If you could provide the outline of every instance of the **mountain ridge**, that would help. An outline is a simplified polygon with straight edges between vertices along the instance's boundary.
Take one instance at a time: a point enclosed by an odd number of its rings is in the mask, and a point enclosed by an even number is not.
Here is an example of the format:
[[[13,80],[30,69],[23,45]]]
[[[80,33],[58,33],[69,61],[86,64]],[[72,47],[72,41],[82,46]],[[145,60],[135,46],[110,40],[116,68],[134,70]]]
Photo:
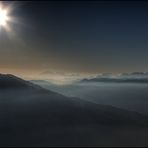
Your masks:
[[[104,82],[115,83],[113,82],[118,83],[148,83],[148,78],[96,78],[88,79],[87,78],[80,80],[79,83],[92,82]]]

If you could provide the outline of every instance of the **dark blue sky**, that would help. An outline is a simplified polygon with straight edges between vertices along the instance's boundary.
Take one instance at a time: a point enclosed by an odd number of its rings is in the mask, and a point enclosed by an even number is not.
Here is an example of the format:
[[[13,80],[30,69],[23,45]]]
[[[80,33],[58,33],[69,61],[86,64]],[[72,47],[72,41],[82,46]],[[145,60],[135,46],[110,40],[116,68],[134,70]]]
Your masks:
[[[66,71],[77,72],[87,72],[91,73],[108,72],[121,72],[144,71],[148,71],[147,64],[148,66],[148,2],[144,1],[97,1],[59,1],[40,1],[36,2],[23,2],[23,5],[15,10],[13,14],[23,20],[24,25],[13,26],[20,37],[25,43],[27,47],[24,55],[17,51],[15,56],[11,57],[16,59],[16,56],[21,56],[23,57],[27,56],[27,60],[21,60],[21,58],[10,64],[6,62],[7,67],[15,67],[15,69],[23,66],[23,62],[28,62],[29,66],[24,68],[41,70],[48,69],[62,69]]]

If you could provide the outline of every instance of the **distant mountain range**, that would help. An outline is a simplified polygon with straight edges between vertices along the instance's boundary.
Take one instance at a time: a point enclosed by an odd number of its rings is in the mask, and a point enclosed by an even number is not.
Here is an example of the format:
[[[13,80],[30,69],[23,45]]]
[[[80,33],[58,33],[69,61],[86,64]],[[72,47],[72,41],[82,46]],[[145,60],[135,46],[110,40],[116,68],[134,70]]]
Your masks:
[[[90,79],[83,79],[79,81],[80,83],[83,82],[109,82],[124,83],[148,83],[148,78],[92,78]]]
[[[80,82],[112,82],[125,83],[123,82],[128,83],[148,83],[148,72],[133,72],[131,73],[123,73],[115,75],[111,73],[106,73],[98,74],[96,77],[92,78],[85,78],[79,81]]]
[[[62,95],[45,89],[28,81],[22,79],[12,75],[5,75],[1,74],[0,77],[0,120],[1,118],[0,127],[0,138],[1,136],[0,146],[6,145],[10,146],[18,144],[18,138],[22,137],[22,139],[26,138],[27,133],[32,134],[39,130],[42,130],[46,128],[51,128],[75,126],[89,126],[87,127],[94,126],[121,127],[139,127],[144,126],[148,127],[148,117],[139,113],[125,110],[106,105],[102,105],[82,100],[78,98],[67,97]],[[7,141],[12,140],[10,143]]]

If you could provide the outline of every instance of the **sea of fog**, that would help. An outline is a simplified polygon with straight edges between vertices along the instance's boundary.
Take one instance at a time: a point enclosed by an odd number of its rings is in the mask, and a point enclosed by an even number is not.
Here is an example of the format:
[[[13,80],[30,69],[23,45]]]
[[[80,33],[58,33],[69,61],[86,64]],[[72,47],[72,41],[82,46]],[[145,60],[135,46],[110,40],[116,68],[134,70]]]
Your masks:
[[[77,97],[94,102],[100,104],[112,105],[113,106],[122,108],[130,110],[135,111],[146,114],[148,114],[148,84],[144,83],[110,83],[104,82],[106,83],[100,82],[95,83],[91,82],[87,83],[77,83],[69,85],[53,85],[41,84],[42,87],[52,90],[67,96],[73,97]]]
[[[72,97],[78,97],[78,101],[75,106],[76,99],[73,103],[72,98],[67,98],[51,92],[45,93],[47,91],[39,91],[32,89],[26,90],[28,89],[17,90],[17,89],[5,90],[0,91],[0,117],[1,121],[0,126],[0,146],[9,147],[14,147],[23,146],[28,147],[33,146],[46,146],[44,147],[53,146],[133,146],[148,146],[147,136],[148,138],[148,128],[144,126],[133,126],[137,124],[132,124],[132,126],[124,126],[124,123],[128,122],[131,118],[135,119],[135,114],[127,112],[123,114],[121,110],[116,109],[112,112],[108,107],[103,108],[98,105],[99,111],[95,109],[95,104],[91,107],[90,103],[86,103],[86,107],[83,108],[83,101],[80,101],[79,98],[101,104],[105,104],[136,111],[143,113],[148,114],[147,105],[148,107],[148,84],[126,83],[75,83],[67,85],[55,85],[45,81],[38,81],[38,85],[53,91]],[[86,123],[97,117],[100,121],[107,121],[109,124],[88,124]],[[136,115],[136,122],[143,120],[143,116],[140,117]],[[73,125],[68,126],[65,124],[68,120],[69,124],[72,120]],[[83,124],[76,124],[80,118]],[[123,125],[120,126],[120,121],[123,121]],[[91,109],[94,107],[95,110]],[[70,99],[70,101],[66,100]]]

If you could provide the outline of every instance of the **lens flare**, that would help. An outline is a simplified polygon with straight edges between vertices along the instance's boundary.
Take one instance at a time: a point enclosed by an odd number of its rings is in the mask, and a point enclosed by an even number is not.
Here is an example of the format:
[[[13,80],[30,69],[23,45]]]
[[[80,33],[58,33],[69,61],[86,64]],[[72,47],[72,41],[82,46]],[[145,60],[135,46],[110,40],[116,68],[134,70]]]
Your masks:
[[[2,9],[1,7],[0,9],[0,26],[6,26],[7,25],[8,17],[7,11]]]

